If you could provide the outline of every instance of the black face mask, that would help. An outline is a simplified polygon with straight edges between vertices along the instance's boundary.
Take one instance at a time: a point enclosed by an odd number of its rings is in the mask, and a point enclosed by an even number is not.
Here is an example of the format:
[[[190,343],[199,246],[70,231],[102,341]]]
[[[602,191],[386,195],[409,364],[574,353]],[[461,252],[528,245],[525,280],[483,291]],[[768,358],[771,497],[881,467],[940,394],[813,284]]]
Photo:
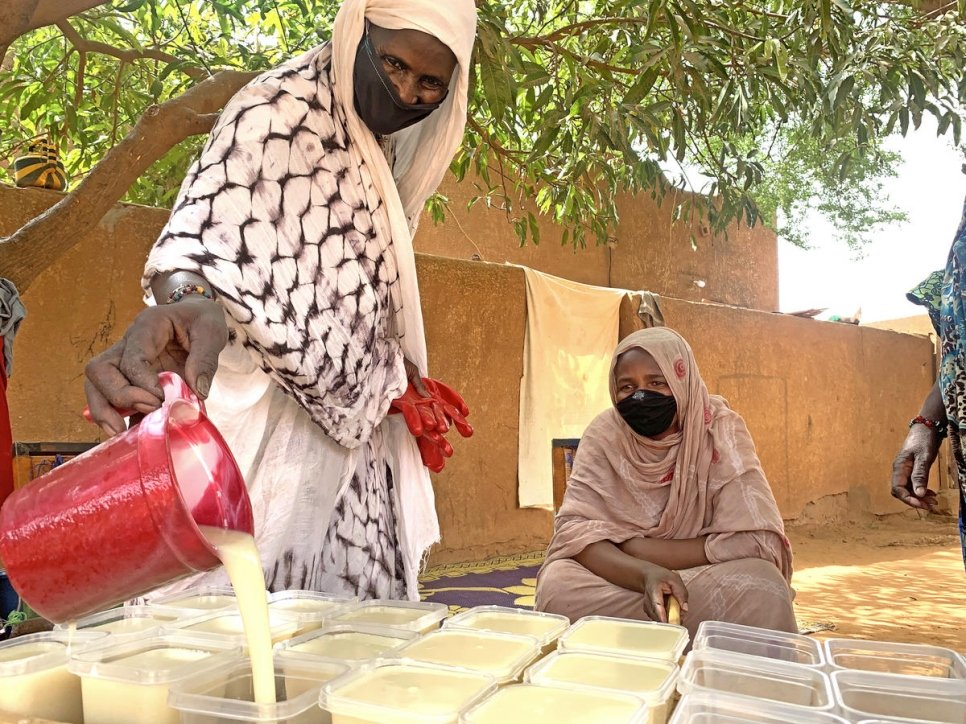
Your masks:
[[[368,27],[358,47],[355,60],[353,76],[355,109],[369,129],[378,135],[388,135],[408,127],[422,120],[439,107],[446,98],[446,93],[439,102],[423,104],[408,104],[403,102],[383,67],[383,61],[375,52],[369,39]]]
[[[653,437],[666,431],[673,423],[677,410],[675,397],[644,390],[639,390],[630,396],[617,403],[616,408],[628,425],[638,434],[645,437]]]

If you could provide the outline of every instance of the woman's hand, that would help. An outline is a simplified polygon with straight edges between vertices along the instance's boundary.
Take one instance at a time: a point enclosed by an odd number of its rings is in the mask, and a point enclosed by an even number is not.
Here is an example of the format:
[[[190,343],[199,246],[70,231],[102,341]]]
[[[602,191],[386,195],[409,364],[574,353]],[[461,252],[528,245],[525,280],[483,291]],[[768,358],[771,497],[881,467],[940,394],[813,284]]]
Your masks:
[[[218,357],[228,340],[228,329],[223,308],[215,302],[198,296],[193,296],[176,303],[146,308],[140,313],[120,341],[90,361],[86,367],[85,389],[91,417],[107,434],[115,435],[127,428],[120,411],[146,414],[161,406],[163,393],[158,382],[158,372],[173,371],[183,377],[191,389],[202,399],[207,397],[218,363]]]
[[[665,602],[667,596],[673,596],[678,602],[682,611],[687,611],[688,592],[681,577],[675,572],[650,563],[643,563],[642,589],[644,595],[644,610],[647,616],[653,621],[666,623],[668,620]]]
[[[900,451],[894,460],[891,492],[894,497],[913,508],[932,511],[936,504],[936,493],[928,488],[929,471],[937,456],[941,441],[940,437],[934,429],[921,424],[916,424],[911,427]]]

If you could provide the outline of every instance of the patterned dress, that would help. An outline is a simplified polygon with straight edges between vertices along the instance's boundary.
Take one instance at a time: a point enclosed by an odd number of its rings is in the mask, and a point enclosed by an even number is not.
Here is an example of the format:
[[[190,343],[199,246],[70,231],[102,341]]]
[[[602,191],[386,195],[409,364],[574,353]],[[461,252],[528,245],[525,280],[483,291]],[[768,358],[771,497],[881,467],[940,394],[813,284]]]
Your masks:
[[[369,170],[350,134],[345,112],[336,99],[330,46],[323,45],[256,79],[231,100],[217,123],[199,160],[190,168],[169,221],[150,254],[143,282],[146,291],[155,274],[184,269],[205,276],[225,309],[230,331],[229,348],[223,353],[208,402],[209,413],[239,459],[255,511],[256,535],[271,590],[299,588],[370,598],[403,597],[407,592],[399,548],[398,499],[383,422],[391,401],[402,395],[407,383],[396,325],[402,306],[389,218]],[[218,571],[188,581],[192,584],[223,582]],[[381,144],[391,169],[394,161],[392,144]],[[233,408],[236,398],[249,396],[255,401]]]
[[[964,204],[963,217],[952,244],[945,270],[934,272],[907,295],[909,300],[926,308],[941,343],[939,383],[949,426],[949,440],[956,467],[960,497],[959,528],[964,560],[966,565],[966,457],[963,452],[966,447],[966,304],[963,296],[966,291],[966,204]]]

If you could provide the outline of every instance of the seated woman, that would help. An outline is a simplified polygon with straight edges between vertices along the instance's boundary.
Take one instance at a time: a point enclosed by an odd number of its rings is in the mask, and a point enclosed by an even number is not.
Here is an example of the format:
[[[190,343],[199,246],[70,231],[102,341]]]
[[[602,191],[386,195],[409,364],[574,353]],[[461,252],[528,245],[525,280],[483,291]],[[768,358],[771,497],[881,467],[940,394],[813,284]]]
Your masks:
[[[720,397],[709,395],[688,343],[671,329],[657,328],[633,333],[615,349],[610,386],[614,407],[597,416],[582,437],[569,484],[555,523],[555,532],[537,582],[536,608],[577,619],[591,614],[665,622],[667,595],[681,602],[682,622],[693,635],[700,621],[717,620],[792,632],[796,631],[791,589],[792,555],[777,505],[765,478],[745,423]]]

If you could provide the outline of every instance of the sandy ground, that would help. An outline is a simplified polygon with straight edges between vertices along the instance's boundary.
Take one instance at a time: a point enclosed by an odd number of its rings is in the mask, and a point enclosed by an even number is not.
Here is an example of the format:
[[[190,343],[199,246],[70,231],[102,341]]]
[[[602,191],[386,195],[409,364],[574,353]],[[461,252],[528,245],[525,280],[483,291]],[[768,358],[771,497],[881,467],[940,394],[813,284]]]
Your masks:
[[[897,516],[876,522],[861,524],[790,527],[788,531],[795,553],[795,575],[792,586],[797,590],[796,609],[800,622],[826,622],[835,625],[833,631],[815,634],[816,639],[838,636],[892,641],[928,643],[966,652],[966,579],[955,520],[922,520]]]

